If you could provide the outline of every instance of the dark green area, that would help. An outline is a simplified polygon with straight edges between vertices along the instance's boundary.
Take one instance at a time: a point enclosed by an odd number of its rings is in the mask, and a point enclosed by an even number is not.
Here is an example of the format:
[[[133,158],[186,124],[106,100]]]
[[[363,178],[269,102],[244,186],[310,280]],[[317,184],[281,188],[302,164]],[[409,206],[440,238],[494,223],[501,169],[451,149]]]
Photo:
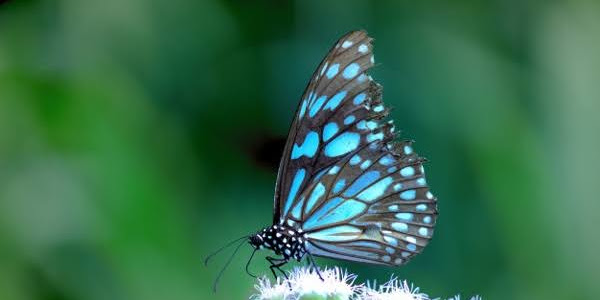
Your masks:
[[[322,265],[342,264],[361,279],[384,281],[392,274],[409,280],[433,297],[481,294],[486,299],[593,299],[600,294],[599,226],[600,154],[600,6],[590,1],[429,1],[414,3],[394,1],[143,1],[13,0],[0,5],[0,299],[245,299],[252,293],[254,281],[242,271],[251,250],[244,247],[223,277],[217,295],[211,292],[212,281],[229,255],[225,252],[206,268],[202,257],[218,246],[270,223],[278,151],[306,82],[333,42],[348,30],[365,28],[375,39],[376,67],[371,74],[384,86],[384,102],[395,108],[392,115],[404,138],[415,139],[415,149],[428,159],[428,181],[439,200],[440,217],[434,239],[423,253],[407,265],[397,269],[319,259]],[[266,263],[259,254],[250,268],[257,274],[270,274]]]

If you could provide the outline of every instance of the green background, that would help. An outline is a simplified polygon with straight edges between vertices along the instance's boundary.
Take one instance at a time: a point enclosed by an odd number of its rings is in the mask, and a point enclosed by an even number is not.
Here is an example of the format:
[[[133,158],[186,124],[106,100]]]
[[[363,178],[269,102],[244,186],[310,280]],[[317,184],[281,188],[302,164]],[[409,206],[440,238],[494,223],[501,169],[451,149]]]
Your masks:
[[[365,28],[375,39],[376,68],[371,73],[384,87],[384,101],[395,108],[391,116],[419,153],[427,158],[428,181],[439,200],[440,217],[432,244],[408,265],[396,269],[319,259],[321,265],[339,264],[359,275],[359,280],[385,280],[393,273],[414,283],[433,297],[481,294],[486,299],[593,299],[600,295],[599,222],[600,196],[600,5],[593,1],[350,1],[237,1],[193,0],[149,1],[14,0],[0,5],[0,299],[245,299],[252,293],[254,281],[242,271],[251,250],[245,246],[223,277],[218,294],[211,293],[211,283],[229,255],[225,252],[206,268],[201,259],[215,247],[270,224],[278,150],[308,78],[334,41],[349,30]],[[255,273],[270,274],[261,253],[250,267]]]

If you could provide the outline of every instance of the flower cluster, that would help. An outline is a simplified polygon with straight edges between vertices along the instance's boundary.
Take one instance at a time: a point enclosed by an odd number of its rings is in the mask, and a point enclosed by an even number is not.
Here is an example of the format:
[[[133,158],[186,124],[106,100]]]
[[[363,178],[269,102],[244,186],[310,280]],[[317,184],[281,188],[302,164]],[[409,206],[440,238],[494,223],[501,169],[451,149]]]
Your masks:
[[[361,289],[363,285],[354,285],[355,275],[347,273],[338,268],[326,268],[320,271],[323,281],[316,272],[309,268],[304,267],[302,268],[296,268],[288,274],[289,279],[282,280],[278,279],[274,284],[266,277],[259,278],[255,287],[259,294],[252,295],[251,299],[256,300],[278,300],[323,299],[340,300],[349,299]]]
[[[266,277],[259,278],[258,282],[255,286],[257,293],[251,296],[251,300],[306,300],[310,299],[345,300],[351,299],[362,300],[430,300],[429,296],[419,292],[419,289],[414,287],[407,282],[394,278],[382,285],[373,287],[369,284],[353,284],[357,276],[344,271],[337,267],[320,270],[322,278],[310,268],[304,267],[293,269],[289,274],[287,279],[272,282]],[[460,300],[459,295],[448,300]],[[478,297],[474,297],[470,300],[482,300]]]
[[[420,293],[418,288],[414,288],[409,285],[407,281],[403,281],[393,277],[390,281],[377,287],[371,287],[368,285],[361,291],[359,299],[364,300],[429,300],[429,298],[426,294]]]

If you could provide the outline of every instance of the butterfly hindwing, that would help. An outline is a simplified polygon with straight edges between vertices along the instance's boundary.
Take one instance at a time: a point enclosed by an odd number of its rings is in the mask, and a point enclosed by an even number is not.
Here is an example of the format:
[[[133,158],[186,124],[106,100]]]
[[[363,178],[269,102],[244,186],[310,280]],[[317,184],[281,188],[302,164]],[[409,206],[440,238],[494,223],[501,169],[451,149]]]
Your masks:
[[[338,41],[318,67],[304,93],[292,124],[280,164],[277,180],[274,203],[274,224],[281,223],[290,210],[298,201],[299,192],[305,188],[318,171],[333,164],[345,156],[358,150],[359,146],[366,140],[366,135],[372,130],[365,127],[365,130],[349,132],[348,128],[355,127],[357,123],[373,115],[365,108],[364,103],[369,102],[368,95],[376,93],[377,87],[365,73],[373,64],[371,38],[363,31],[356,31],[348,34]],[[383,115],[385,111],[379,111]]]
[[[421,159],[415,155],[409,142],[404,142],[396,145],[384,140],[374,142],[330,168],[320,177],[300,196],[304,203],[302,212],[292,210],[291,219],[299,217],[299,222],[308,234],[308,251],[316,255],[375,263],[395,265],[403,264],[423,249],[432,236],[437,214],[436,200],[430,192],[425,180]],[[321,194],[320,187],[325,191]]]

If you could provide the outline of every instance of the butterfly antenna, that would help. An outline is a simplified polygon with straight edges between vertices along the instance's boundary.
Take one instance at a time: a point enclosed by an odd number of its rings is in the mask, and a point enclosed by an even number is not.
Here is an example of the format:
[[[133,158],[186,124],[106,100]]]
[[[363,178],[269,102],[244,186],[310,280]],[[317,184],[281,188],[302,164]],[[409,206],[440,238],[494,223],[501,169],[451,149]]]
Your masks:
[[[225,270],[229,265],[237,253],[240,248],[244,243],[244,241],[237,246],[232,254],[224,266],[220,271],[214,282],[213,287],[213,292],[217,293],[216,292],[216,290],[218,282],[223,274]]]
[[[248,275],[252,276],[254,278],[258,277],[257,276],[249,272],[249,266],[252,260],[254,255],[258,249],[255,249],[252,253],[246,265],[246,268],[245,268]]]
[[[204,259],[205,266],[207,265],[210,259],[223,250],[242,239],[248,238],[250,236],[246,235],[236,239],[219,248],[219,249],[215,251],[206,257],[205,261]]]

